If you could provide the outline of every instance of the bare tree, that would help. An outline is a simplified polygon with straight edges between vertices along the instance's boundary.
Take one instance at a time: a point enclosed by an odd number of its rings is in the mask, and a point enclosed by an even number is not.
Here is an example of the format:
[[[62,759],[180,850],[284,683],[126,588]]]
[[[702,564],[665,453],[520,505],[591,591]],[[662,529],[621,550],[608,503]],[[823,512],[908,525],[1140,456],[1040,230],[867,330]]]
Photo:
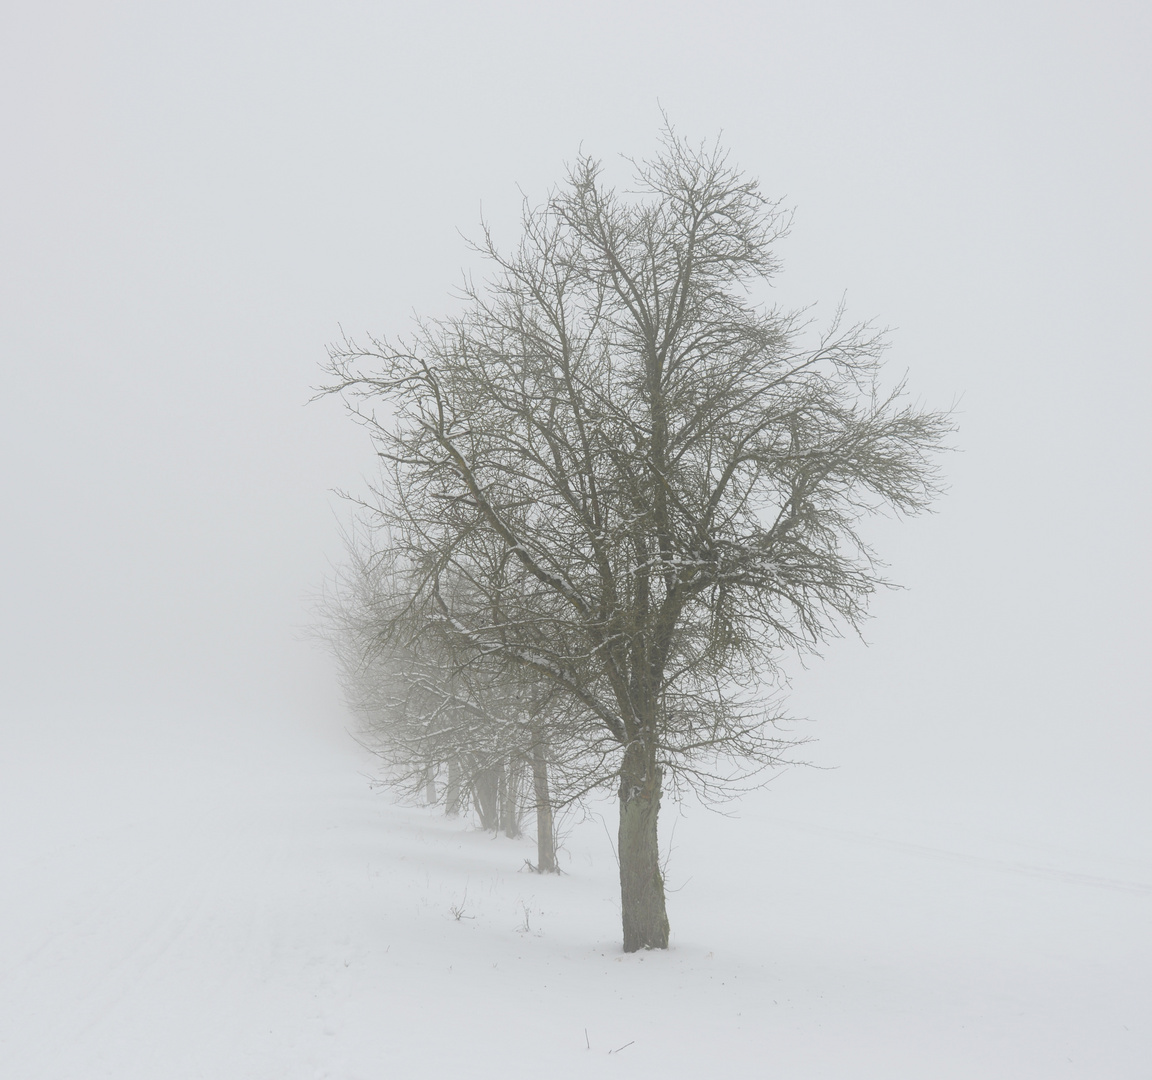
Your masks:
[[[409,567],[406,596],[426,621],[483,662],[533,672],[573,704],[577,732],[594,756],[609,751],[620,811],[619,848],[624,950],[667,947],[669,930],[657,842],[657,816],[666,775],[711,792],[731,779],[737,762],[750,772],[776,761],[780,743],[760,694],[787,650],[808,649],[863,618],[869,596],[884,583],[874,556],[857,531],[861,520],[879,509],[911,514],[926,508],[936,490],[932,456],[950,426],[946,415],[914,407],[878,383],[883,336],[867,324],[846,326],[840,316],[811,343],[802,317],[754,304],[750,291],[776,272],[773,248],[788,220],[718,149],[690,147],[668,130],[658,158],[636,166],[636,191],[621,195],[604,184],[600,163],[582,156],[544,206],[525,208],[520,247],[503,255],[486,229],[479,249],[493,268],[486,286],[467,285],[464,315],[420,325],[410,339],[345,340],[330,350],[330,383],[373,435],[384,467],[378,512]],[[376,419],[377,402],[392,410],[388,421]]]
[[[363,743],[384,761],[387,784],[430,805],[442,802],[450,816],[472,806],[482,827],[517,837],[525,808],[531,808],[536,820],[538,872],[556,872],[555,811],[576,802],[604,781],[605,764],[589,755],[587,738],[573,738],[580,730],[570,703],[539,675],[521,667],[510,670],[461,647],[458,636],[438,613],[422,619],[406,593],[413,570],[398,563],[394,547],[365,531],[347,543],[347,559],[321,608],[321,634],[337,654],[348,704],[360,719]]]

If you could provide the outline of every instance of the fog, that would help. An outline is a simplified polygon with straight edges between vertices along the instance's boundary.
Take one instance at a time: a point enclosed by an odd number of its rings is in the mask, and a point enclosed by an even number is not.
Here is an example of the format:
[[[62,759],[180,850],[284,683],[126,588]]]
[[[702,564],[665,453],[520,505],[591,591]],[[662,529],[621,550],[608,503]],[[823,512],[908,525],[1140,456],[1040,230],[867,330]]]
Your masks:
[[[204,753],[223,752],[238,730],[273,743],[278,727],[316,730],[336,748],[348,723],[329,659],[303,636],[313,597],[340,556],[341,488],[360,491],[375,469],[371,445],[331,398],[309,404],[327,343],[341,334],[403,332],[412,315],[448,312],[482,213],[505,242],[514,241],[522,196],[539,202],[580,149],[604,158],[624,182],[629,157],[653,152],[663,111],[691,139],[723,138],[734,159],[797,212],[773,298],[827,319],[843,295],[851,315],[894,327],[888,365],[928,407],[956,407],[957,432],[942,467],[950,490],[926,519],[875,522],[868,534],[904,589],[880,596],[862,642],[838,641],[794,675],[791,699],[808,760],[829,770],[790,770],[771,796],[800,816],[825,801],[882,819],[962,820],[999,835],[1147,859],[1152,759],[1148,548],[1151,378],[1146,320],[1152,286],[1151,9],[1138,3],[483,4],[66,4],[8,5],[0,15],[0,328],[4,578],[0,705],[8,765],[33,790],[70,746],[144,770],[195,729]]]

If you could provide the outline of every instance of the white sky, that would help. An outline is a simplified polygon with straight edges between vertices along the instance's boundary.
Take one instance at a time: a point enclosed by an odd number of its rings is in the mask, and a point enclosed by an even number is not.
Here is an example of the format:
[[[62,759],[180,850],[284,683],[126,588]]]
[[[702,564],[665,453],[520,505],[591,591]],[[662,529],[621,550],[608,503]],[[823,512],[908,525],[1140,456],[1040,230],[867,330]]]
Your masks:
[[[685,135],[708,139],[722,129],[735,158],[798,211],[777,289],[782,302],[831,308],[846,291],[850,313],[897,327],[890,364],[933,407],[960,399],[958,452],[945,463],[953,488],[932,519],[876,529],[877,544],[909,591],[881,598],[867,651],[845,642],[796,680],[795,708],[816,721],[814,759],[840,771],[790,774],[780,791],[1007,823],[1006,827],[1148,843],[1149,773],[1149,366],[1152,8],[1143,3],[642,3],[8,4],[0,14],[0,423],[3,586],[0,717],[6,740],[41,731],[111,733],[127,714],[151,723],[205,709],[240,716],[336,716],[339,698],[322,659],[293,638],[338,546],[336,486],[356,486],[374,468],[368,443],[330,401],[305,408],[326,344],[339,333],[403,329],[411,311],[440,314],[468,256],[456,230],[474,234],[481,209],[512,240],[522,190],[539,199],[580,146],[611,161],[653,149],[662,105]]]

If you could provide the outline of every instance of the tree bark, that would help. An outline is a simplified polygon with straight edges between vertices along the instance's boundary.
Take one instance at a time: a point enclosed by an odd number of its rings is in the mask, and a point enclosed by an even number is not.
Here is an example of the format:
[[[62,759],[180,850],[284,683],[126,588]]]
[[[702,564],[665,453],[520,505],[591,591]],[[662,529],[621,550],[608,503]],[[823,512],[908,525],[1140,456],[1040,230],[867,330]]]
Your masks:
[[[626,747],[620,773],[620,818],[618,848],[622,902],[623,946],[625,952],[668,947],[669,931],[663,882],[659,862],[657,823],[661,791],[661,770],[656,766],[654,750],[637,739]]]
[[[540,873],[558,873],[556,861],[555,846],[554,819],[548,780],[546,753],[542,738],[538,738],[533,746],[531,760],[535,801],[536,828],[537,834],[537,861],[536,870]]]

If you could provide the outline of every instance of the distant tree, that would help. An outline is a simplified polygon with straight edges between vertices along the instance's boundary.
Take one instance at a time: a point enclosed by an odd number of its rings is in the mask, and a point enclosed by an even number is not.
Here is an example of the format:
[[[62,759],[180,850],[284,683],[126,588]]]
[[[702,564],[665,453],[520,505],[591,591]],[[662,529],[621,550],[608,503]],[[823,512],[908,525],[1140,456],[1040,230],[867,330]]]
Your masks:
[[[348,556],[323,607],[322,634],[336,652],[348,703],[361,721],[361,738],[385,763],[387,784],[430,805],[442,802],[450,816],[472,807],[484,828],[519,836],[524,809],[532,810],[537,832],[537,871],[557,872],[555,811],[571,805],[605,781],[606,764],[588,753],[588,739],[572,737],[581,727],[572,714],[574,706],[537,674],[519,667],[509,671],[461,648],[458,637],[442,617],[422,618],[405,593],[413,571],[398,564],[395,550],[385,543],[376,550],[362,542],[348,544]]]
[[[657,816],[666,776],[710,793],[732,778],[735,761],[752,771],[776,761],[781,745],[760,694],[786,651],[812,648],[842,627],[856,627],[883,577],[857,529],[862,518],[881,510],[912,514],[927,507],[936,489],[932,457],[950,426],[948,416],[909,405],[899,385],[885,393],[878,382],[883,336],[867,324],[846,326],[840,316],[812,343],[800,316],[756,305],[751,291],[777,271],[773,248],[788,220],[718,149],[690,147],[668,130],[657,159],[637,165],[635,192],[621,195],[604,184],[600,163],[582,156],[544,206],[525,209],[520,247],[503,255],[486,229],[479,248],[493,269],[486,286],[467,285],[463,315],[419,325],[410,339],[345,340],[330,350],[330,386],[371,431],[385,468],[377,512],[408,571],[403,593],[423,624],[490,669],[528,672],[573,705],[571,738],[582,739],[593,758],[608,746],[620,813],[618,846],[624,950],[667,947],[669,930],[657,840]]]

